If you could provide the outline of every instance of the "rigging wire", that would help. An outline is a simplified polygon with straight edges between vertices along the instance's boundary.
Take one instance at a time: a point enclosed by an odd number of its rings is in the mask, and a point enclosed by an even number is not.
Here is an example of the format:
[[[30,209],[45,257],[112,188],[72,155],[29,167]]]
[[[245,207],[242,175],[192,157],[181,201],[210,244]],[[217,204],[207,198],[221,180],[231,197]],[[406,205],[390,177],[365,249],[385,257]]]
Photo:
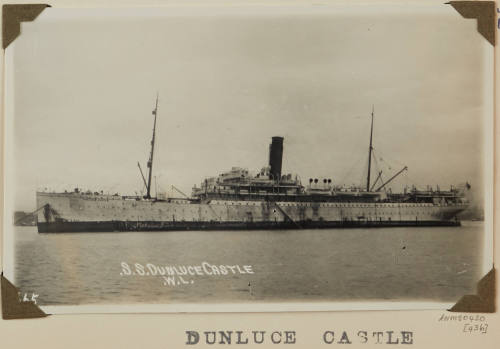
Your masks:
[[[388,157],[384,155],[383,154],[383,158],[381,155],[380,160],[385,163],[389,166],[393,167],[392,163],[394,163],[399,166],[398,167],[407,165],[402,162]]]
[[[396,166],[390,162],[396,163],[398,168],[400,166],[407,167],[405,164],[397,160],[391,159],[385,156],[381,156],[379,151],[377,152],[377,156],[374,161],[379,165],[381,170],[386,170],[386,173],[393,173]],[[397,179],[392,183],[398,183],[404,187],[409,187],[414,186],[417,188],[419,187],[418,182],[414,180],[408,175],[408,171],[404,171],[399,178],[399,183]],[[385,181],[381,175],[381,183],[385,183]],[[389,160],[392,162],[387,161]]]
[[[360,171],[359,175],[359,179],[357,183],[355,183],[358,187],[362,188],[366,186],[366,178],[368,169],[368,165],[367,158],[365,158],[365,164],[363,167],[362,171]]]
[[[377,174],[379,173],[381,168],[380,167],[379,163],[377,159],[377,157],[375,153],[375,149],[372,149],[373,159],[374,161]]]
[[[347,184],[346,181],[351,175],[352,174],[354,169],[358,167],[362,160],[366,159],[365,158],[363,155],[361,158],[360,156],[356,162],[355,162],[341,179],[339,183],[340,185]]]

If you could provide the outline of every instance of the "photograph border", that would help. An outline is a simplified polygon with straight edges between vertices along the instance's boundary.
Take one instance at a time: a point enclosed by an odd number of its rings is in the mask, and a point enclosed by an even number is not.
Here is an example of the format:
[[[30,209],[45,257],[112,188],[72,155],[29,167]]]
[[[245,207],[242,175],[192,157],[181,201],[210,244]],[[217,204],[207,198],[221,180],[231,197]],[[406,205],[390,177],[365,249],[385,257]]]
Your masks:
[[[41,310],[46,314],[67,313],[74,313],[73,308],[78,308],[77,313],[128,312],[233,312],[289,311],[374,310],[380,309],[389,310],[396,310],[419,309],[450,309],[450,311],[469,312],[477,312],[479,308],[481,312],[495,312],[495,299],[491,304],[491,295],[495,293],[494,287],[495,281],[493,268],[488,269],[484,266],[483,271],[487,281],[478,283],[478,295],[466,295],[456,304],[451,303],[433,302],[344,302],[333,307],[326,306],[331,303],[321,302],[282,303],[278,304],[270,303],[228,304],[183,304],[159,305],[109,305],[90,306],[85,305],[71,306],[42,306]],[[450,3],[464,18],[478,18],[478,30],[484,35],[481,31],[486,21],[489,29],[493,23],[493,39],[495,26],[494,13],[492,22],[491,12],[486,13],[487,20],[477,14],[485,10],[469,12],[472,4],[482,7],[486,6],[482,2],[470,1],[454,1]],[[485,201],[490,204],[485,209],[485,231],[493,231],[493,191],[486,190]],[[487,266],[493,259],[493,234],[485,234],[483,255]],[[486,161],[485,188],[493,188],[493,152],[486,157],[492,161]],[[492,125],[494,120],[490,120],[491,124],[485,121],[485,149],[493,149],[494,141]],[[43,4],[35,5],[37,10],[27,8],[26,17],[18,12],[14,15],[20,22],[25,18],[31,18],[35,19],[38,14],[33,17],[33,13],[37,11],[41,12],[48,6]],[[8,31],[5,19],[9,15],[5,11],[6,6],[21,6],[25,8],[31,5],[3,5],[3,31],[4,47],[8,46]],[[4,116],[13,112],[8,102],[13,95],[9,95],[9,86],[4,84]],[[8,250],[10,244],[13,244],[12,238],[4,235],[4,261],[13,258]],[[10,60],[7,49],[4,58],[4,77],[9,75],[5,65]],[[485,74],[493,74],[490,70],[493,66],[493,60],[486,67]],[[8,171],[6,164],[9,160],[4,151],[4,169]],[[486,39],[491,43],[491,30],[487,29]],[[9,217],[4,217],[4,227],[11,223]],[[491,99],[491,109],[493,117],[494,99],[492,94]],[[488,8],[495,7],[495,2],[488,1]],[[3,294],[5,287],[2,283],[2,303],[6,298]],[[4,315],[9,306],[3,303]],[[463,5],[469,6],[469,10],[459,9]],[[494,92],[492,79],[490,91]],[[4,196],[4,206],[9,198]],[[4,146],[9,144],[7,135]],[[484,304],[488,304],[488,308],[484,308]],[[4,120],[4,127],[8,122]],[[22,8],[17,7],[16,12]],[[4,176],[4,189],[6,184]],[[473,307],[474,303],[479,307]],[[377,303],[377,307],[372,304]]]

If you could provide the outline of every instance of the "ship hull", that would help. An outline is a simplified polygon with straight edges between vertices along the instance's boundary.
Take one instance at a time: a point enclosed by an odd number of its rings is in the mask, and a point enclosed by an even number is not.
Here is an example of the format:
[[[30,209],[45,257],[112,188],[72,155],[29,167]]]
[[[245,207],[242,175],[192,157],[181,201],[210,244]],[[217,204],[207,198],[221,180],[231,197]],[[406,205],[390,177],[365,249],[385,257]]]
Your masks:
[[[125,221],[114,221],[112,222],[42,222],[37,224],[39,233],[59,233],[82,232],[117,232],[140,231],[177,231],[200,230],[212,231],[217,230],[277,230],[296,229],[367,228],[408,227],[426,227],[461,226],[460,221],[348,221],[334,221],[278,222],[258,222],[254,223],[244,222],[176,222],[166,221],[162,222],[152,221],[133,222]]]
[[[42,233],[61,232],[92,232],[139,231],[206,230],[238,230],[283,229],[362,228],[410,226],[454,226],[461,225],[455,216],[468,206],[465,204],[443,205],[425,203],[386,203],[310,202],[228,201],[214,201],[207,203],[194,203],[183,200],[160,201],[148,200],[131,200],[116,196],[69,193],[37,193],[38,214],[37,219],[38,231]]]

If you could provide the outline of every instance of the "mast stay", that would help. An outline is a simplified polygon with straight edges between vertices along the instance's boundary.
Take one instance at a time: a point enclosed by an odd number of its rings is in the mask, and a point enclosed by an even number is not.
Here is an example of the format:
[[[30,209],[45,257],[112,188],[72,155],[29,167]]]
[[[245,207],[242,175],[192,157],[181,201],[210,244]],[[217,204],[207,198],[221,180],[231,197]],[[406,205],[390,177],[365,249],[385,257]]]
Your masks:
[[[139,166],[140,173],[144,183],[144,185],[147,189],[147,185],[146,180],[143,173],[142,169],[139,162],[137,162],[138,168]]]

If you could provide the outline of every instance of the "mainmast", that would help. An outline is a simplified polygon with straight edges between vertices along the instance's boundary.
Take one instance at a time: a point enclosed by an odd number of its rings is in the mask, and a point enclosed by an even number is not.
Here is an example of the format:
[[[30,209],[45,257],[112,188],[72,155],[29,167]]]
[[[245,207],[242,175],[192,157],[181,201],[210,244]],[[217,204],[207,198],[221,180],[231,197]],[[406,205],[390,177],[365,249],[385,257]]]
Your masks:
[[[147,193],[145,197],[146,199],[150,199],[151,197],[151,189],[152,171],[153,167],[154,149],[155,141],[156,123],[157,119],[158,101],[158,93],[157,95],[155,108],[152,113],[154,116],[154,121],[152,137],[151,145],[151,149],[149,161],[148,160],[147,166],[149,169],[147,187]]]
[[[373,128],[374,110],[374,106],[372,106],[371,121],[371,128],[370,139],[369,152],[368,165],[367,184],[366,191],[370,191],[370,177],[371,167],[372,151],[373,149],[372,144]]]

